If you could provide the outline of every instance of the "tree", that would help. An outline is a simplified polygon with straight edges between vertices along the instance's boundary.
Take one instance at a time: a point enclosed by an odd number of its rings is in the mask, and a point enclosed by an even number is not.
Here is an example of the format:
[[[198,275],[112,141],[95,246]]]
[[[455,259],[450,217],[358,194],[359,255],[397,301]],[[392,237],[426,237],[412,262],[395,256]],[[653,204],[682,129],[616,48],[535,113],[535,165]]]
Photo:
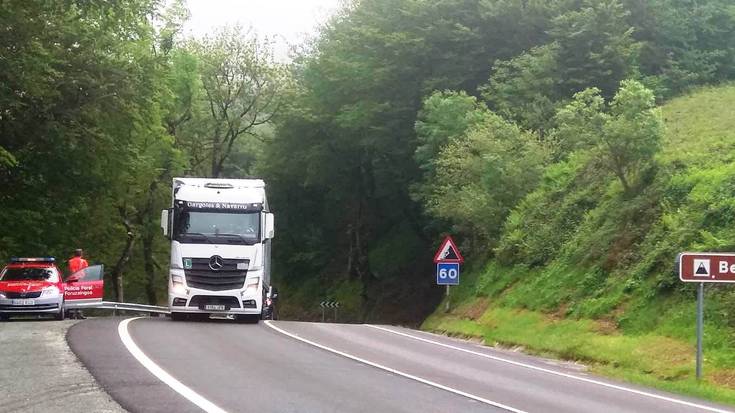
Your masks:
[[[237,142],[246,136],[258,138],[258,127],[267,123],[278,113],[282,105],[282,90],[287,87],[288,77],[284,66],[275,62],[269,42],[260,40],[253,31],[245,32],[239,27],[222,29],[213,37],[198,41],[193,41],[190,46],[193,54],[197,57],[203,92],[203,102],[205,114],[201,118],[206,129],[187,143],[196,164],[206,158],[209,162],[208,174],[213,177],[219,177]]]
[[[0,167],[10,167],[15,166],[17,162],[11,153],[10,153],[6,150],[4,148],[0,147]]]
[[[628,20],[635,29],[633,36],[641,45],[639,56],[639,68],[645,85],[653,89],[658,99],[667,98],[686,90],[693,85],[717,82],[732,78],[735,59],[735,16],[732,12],[732,2],[727,0],[710,0],[698,2],[689,2],[677,0],[652,0],[643,2],[635,0],[623,0],[626,7],[630,12]]]
[[[593,88],[575,94],[573,101],[557,113],[556,120],[559,126],[554,135],[560,144],[569,148],[578,148],[591,147],[598,151],[606,166],[619,180],[626,195],[631,195],[634,189],[631,180],[634,175],[653,163],[655,155],[660,148],[663,131],[663,123],[659,109],[655,108],[655,96],[638,81],[628,80],[621,82],[620,88],[610,103],[606,105],[599,89]]]
[[[531,50],[509,60],[495,62],[492,74],[487,84],[480,88],[483,97],[493,109],[497,113],[507,119],[513,120],[525,128],[538,131],[543,135],[549,127],[548,123],[553,116],[560,101],[566,99],[560,87],[564,81],[559,75],[559,46],[556,42],[547,45],[536,47]]]
[[[472,246],[479,252],[483,248],[489,248],[499,237],[503,222],[510,211],[523,196],[534,188],[542,174],[547,158],[547,151],[534,134],[529,133],[493,113],[486,113],[483,120],[467,130],[465,134],[450,142],[440,153],[435,162],[436,178],[429,186],[431,192],[424,202],[428,212],[453,224],[456,230],[474,241]]]
[[[461,135],[470,127],[482,120],[486,114],[487,110],[481,102],[480,104],[474,96],[468,96],[466,92],[436,91],[424,100],[423,105],[418,114],[415,126],[417,137],[417,146],[415,151],[414,158],[421,169],[428,172],[433,169],[432,164],[439,151],[453,138]]]
[[[567,96],[592,86],[599,88],[603,96],[610,98],[614,93],[620,81],[629,77],[635,73],[638,55],[639,45],[633,37],[634,29],[625,21],[631,13],[617,0],[584,0],[580,9],[567,12],[553,19],[553,26],[550,31],[551,38],[559,44],[558,61],[563,94]]]
[[[165,159],[174,157],[173,142],[166,136],[161,111],[164,84],[159,56],[154,53],[154,39],[150,16],[156,13],[156,3],[152,1],[123,1],[112,4],[82,2],[4,1],[0,22],[6,41],[0,49],[0,105],[3,109],[0,121],[0,146],[13,155],[15,166],[0,169],[0,198],[4,207],[0,217],[0,255],[55,255],[63,261],[74,248],[84,247],[92,260],[107,264],[111,270],[107,285],[113,287],[117,298],[122,298],[123,274],[129,270],[137,235],[136,219],[151,179],[165,166]]]
[[[611,96],[620,81],[635,72],[639,45],[632,36],[634,30],[626,21],[630,14],[617,0],[583,1],[580,8],[566,10],[558,5],[554,10],[559,14],[549,16],[549,42],[535,47],[511,59],[495,61],[488,83],[480,89],[492,110],[526,128],[538,131],[543,137],[552,126],[550,122],[558,108],[570,98],[572,94],[588,87],[599,87],[604,96]]]

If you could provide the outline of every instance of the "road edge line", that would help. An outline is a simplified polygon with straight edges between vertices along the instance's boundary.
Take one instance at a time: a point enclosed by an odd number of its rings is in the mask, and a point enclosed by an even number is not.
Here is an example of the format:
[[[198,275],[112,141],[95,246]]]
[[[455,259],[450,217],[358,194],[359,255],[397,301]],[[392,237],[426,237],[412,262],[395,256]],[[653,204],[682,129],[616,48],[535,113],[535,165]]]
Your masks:
[[[576,380],[636,394],[687,406],[718,413],[733,413],[732,411],[720,409],[695,403],[630,388],[574,375],[519,362],[496,356],[474,351],[428,339],[397,331],[387,328],[375,325],[367,324],[363,324],[364,326],[420,341],[443,347],[452,349],[490,359],[542,372]]]
[[[315,342],[301,337],[295,334],[286,331],[273,325],[271,320],[265,320],[264,324],[278,332],[292,338],[313,346],[333,353],[341,356],[391,373],[431,386],[486,404],[512,412],[517,413],[527,413],[524,411],[496,402],[456,389],[416,376],[373,362],[355,356]]]
[[[136,317],[123,320],[118,324],[118,334],[123,344],[131,355],[144,367],[157,378],[168,386],[173,390],[203,410],[209,413],[227,413],[222,409],[179,381],[160,367],[147,356],[135,343],[129,333],[128,326],[130,322],[145,317]]]

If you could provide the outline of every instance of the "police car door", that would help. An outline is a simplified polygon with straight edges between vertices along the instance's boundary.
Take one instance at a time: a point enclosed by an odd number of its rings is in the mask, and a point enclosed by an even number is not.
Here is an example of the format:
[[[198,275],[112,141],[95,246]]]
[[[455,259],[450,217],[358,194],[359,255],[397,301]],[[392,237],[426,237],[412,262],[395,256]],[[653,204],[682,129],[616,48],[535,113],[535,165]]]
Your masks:
[[[93,265],[80,270],[72,274],[65,279],[64,284],[65,308],[75,308],[94,307],[94,304],[102,302],[104,289],[103,280],[103,275],[104,265]]]

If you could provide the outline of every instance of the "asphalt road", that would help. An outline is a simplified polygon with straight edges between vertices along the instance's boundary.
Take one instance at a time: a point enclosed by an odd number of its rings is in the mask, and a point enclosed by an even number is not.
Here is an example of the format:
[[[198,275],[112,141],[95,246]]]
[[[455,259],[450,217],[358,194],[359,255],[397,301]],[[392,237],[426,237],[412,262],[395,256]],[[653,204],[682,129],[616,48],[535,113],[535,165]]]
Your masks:
[[[685,412],[728,411],[727,407],[590,376],[576,366],[485,347],[417,331],[384,326],[278,322],[244,325],[227,322],[173,322],[163,318],[139,319],[125,322],[119,318],[89,320],[73,325],[67,337],[70,346],[106,391],[124,408],[132,412],[192,412],[205,410],[219,412],[482,412],[508,411],[531,412]]]
[[[0,412],[7,413],[50,412],[91,412],[117,413],[124,411],[97,384],[94,379],[76,358],[67,345],[65,338],[68,328],[77,321],[71,320],[60,322],[53,320],[39,320],[27,317],[10,321],[0,322]]]

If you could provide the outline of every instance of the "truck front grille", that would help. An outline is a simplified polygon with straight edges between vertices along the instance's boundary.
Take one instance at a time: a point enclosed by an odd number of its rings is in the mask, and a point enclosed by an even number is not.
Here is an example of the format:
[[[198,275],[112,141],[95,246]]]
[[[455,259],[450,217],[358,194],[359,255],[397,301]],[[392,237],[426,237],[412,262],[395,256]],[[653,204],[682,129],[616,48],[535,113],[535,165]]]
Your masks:
[[[219,291],[235,289],[242,289],[247,275],[247,269],[238,269],[238,263],[242,267],[247,268],[249,264],[249,260],[245,259],[222,259],[222,266],[219,270],[214,270],[209,266],[210,262],[210,258],[191,258],[191,269],[185,269],[186,282],[189,287],[202,289],[212,291]]]

